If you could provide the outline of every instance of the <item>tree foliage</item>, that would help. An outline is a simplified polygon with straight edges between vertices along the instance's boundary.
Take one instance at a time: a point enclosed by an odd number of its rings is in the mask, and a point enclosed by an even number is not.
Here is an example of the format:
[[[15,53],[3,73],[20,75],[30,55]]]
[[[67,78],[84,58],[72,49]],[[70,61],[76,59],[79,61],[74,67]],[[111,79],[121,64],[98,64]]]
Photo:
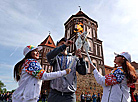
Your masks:
[[[1,81],[0,82],[0,91],[2,92],[7,90],[4,89],[3,91],[3,87],[5,87],[4,83]]]
[[[7,91],[7,89],[5,88],[3,88],[3,93],[6,93]]]

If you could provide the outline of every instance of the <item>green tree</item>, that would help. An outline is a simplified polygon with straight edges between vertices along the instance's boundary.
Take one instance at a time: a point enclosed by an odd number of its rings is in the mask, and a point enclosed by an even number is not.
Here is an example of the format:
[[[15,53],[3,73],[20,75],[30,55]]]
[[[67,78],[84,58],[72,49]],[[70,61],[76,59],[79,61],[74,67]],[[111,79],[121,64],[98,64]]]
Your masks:
[[[3,92],[3,87],[5,87],[4,83],[1,81],[0,82],[0,91]]]
[[[7,89],[5,88],[3,88],[3,93],[6,93],[7,91]]]
[[[11,91],[12,93],[16,90],[15,89]]]

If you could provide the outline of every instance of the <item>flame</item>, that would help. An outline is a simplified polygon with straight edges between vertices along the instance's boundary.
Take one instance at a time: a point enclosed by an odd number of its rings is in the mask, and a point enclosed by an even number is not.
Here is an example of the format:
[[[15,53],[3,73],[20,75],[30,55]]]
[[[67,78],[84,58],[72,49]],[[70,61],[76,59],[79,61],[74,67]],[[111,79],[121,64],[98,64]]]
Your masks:
[[[80,32],[80,35],[83,31],[83,24],[80,22],[78,22],[77,26],[74,31],[75,32]]]

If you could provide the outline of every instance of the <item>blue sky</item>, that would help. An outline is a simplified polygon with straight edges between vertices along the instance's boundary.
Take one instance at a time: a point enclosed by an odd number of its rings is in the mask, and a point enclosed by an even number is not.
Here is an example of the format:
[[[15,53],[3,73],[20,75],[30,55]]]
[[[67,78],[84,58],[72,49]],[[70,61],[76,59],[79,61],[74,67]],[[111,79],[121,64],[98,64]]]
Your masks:
[[[121,53],[119,52],[127,51],[132,55],[132,61],[138,62],[138,52],[137,54],[138,49],[137,45],[138,41],[138,5],[137,7],[138,1],[136,0],[67,0],[28,0],[0,0],[0,49],[1,47],[0,54],[0,80],[5,83],[7,89],[10,90],[17,88],[17,83],[13,79],[13,68],[16,63],[23,58],[23,48],[27,45],[31,44],[36,46],[40,44],[48,35],[50,30],[52,38],[55,42],[64,36],[64,24],[70,16],[76,14],[79,10],[78,6],[81,5],[82,11],[86,14],[91,18],[98,22],[98,38],[103,41],[103,45],[104,59],[106,65],[114,66],[113,62],[114,58],[114,52]]]

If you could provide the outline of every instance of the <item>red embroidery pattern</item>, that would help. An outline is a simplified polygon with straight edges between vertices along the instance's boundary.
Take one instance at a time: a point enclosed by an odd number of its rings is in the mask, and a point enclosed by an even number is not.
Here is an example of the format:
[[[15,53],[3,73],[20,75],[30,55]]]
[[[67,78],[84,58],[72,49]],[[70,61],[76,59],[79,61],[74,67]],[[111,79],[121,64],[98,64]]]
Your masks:
[[[121,82],[124,78],[124,71],[120,68],[114,68],[116,69],[112,70],[110,74],[105,75],[105,85],[108,86],[109,86],[121,83]]]
[[[25,62],[24,67],[26,72],[31,75],[39,79],[41,79],[43,75],[44,71],[45,73],[44,69],[41,68],[40,64],[38,64],[38,62],[36,60],[32,59],[27,59]]]
[[[106,86],[110,86],[113,85],[118,84],[118,83],[115,76],[114,75],[110,73],[111,74],[105,75],[105,84]]]

